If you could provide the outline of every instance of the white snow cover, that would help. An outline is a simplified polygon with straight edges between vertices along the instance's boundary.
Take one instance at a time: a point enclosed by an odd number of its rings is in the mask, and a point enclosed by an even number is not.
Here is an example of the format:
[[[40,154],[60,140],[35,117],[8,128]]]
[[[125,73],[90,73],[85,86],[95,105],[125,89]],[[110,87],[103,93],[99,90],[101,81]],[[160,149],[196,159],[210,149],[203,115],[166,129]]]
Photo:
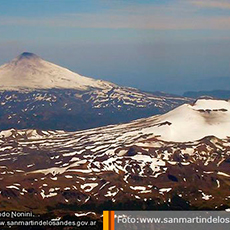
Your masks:
[[[144,129],[142,133],[151,133],[151,132],[155,135],[160,135],[160,139],[168,141],[182,142],[198,140],[206,136],[215,136],[219,138],[225,138],[230,135],[230,101],[201,99],[196,101],[194,105],[185,104],[163,115],[157,117],[154,121],[151,127]]]
[[[12,135],[13,131],[13,129],[9,130],[6,130],[0,131],[0,138],[5,137],[6,138]]]
[[[82,76],[67,69],[46,61],[42,59],[36,55],[31,53],[25,52],[20,55],[7,64],[0,66],[0,90],[12,90],[35,89],[63,88],[69,88],[82,90],[86,90],[89,88],[100,88],[105,89],[111,87],[113,84],[105,81],[92,79],[87,77]]]

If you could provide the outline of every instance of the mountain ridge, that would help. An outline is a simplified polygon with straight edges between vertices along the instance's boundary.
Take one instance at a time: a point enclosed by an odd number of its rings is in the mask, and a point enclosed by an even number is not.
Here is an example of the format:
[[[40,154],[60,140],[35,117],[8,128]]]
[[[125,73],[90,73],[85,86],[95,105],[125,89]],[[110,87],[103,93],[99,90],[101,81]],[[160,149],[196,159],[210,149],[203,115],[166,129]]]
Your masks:
[[[183,94],[184,97],[196,98],[205,97],[210,97],[218,99],[230,99],[230,90],[212,90],[210,91],[188,91],[184,93]]]

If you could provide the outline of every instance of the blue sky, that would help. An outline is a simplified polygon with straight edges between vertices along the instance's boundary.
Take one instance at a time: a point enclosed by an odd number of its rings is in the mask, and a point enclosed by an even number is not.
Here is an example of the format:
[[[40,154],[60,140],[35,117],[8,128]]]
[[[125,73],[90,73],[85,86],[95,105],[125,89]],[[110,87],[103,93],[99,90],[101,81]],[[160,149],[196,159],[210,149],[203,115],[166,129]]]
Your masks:
[[[0,64],[3,64],[24,51],[33,52],[48,60],[84,75],[111,81],[119,84],[132,86],[151,91],[160,90],[175,93],[181,93],[187,90],[198,90],[219,88],[230,89],[228,84],[220,84],[208,85],[209,79],[216,79],[221,78],[230,79],[230,2],[225,0],[85,0],[19,0],[0,0]]]

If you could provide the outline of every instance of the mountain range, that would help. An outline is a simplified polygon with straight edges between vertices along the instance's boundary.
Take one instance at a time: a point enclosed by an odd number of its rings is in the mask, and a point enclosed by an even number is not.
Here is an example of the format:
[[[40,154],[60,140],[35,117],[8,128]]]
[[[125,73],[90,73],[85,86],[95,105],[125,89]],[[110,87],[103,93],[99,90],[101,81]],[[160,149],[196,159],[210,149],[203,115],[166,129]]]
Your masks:
[[[193,98],[208,97],[212,97],[218,99],[230,99],[230,90],[213,90],[211,91],[189,91],[184,93],[183,96],[186,97]]]

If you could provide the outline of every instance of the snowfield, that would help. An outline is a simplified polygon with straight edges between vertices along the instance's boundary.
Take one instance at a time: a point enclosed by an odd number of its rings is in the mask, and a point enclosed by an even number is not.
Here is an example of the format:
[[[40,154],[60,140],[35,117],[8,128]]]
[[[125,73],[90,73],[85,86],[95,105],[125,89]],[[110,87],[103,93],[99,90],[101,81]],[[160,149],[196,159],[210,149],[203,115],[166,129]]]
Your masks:
[[[230,101],[212,100],[208,100],[202,99],[197,101],[193,104],[195,105],[185,104],[171,111],[164,115],[158,117],[157,119],[149,129],[145,129],[143,132],[147,134],[151,132],[155,135],[160,135],[160,139],[170,141],[184,142],[197,140],[207,136],[215,136],[219,138],[225,138],[230,135]]]

